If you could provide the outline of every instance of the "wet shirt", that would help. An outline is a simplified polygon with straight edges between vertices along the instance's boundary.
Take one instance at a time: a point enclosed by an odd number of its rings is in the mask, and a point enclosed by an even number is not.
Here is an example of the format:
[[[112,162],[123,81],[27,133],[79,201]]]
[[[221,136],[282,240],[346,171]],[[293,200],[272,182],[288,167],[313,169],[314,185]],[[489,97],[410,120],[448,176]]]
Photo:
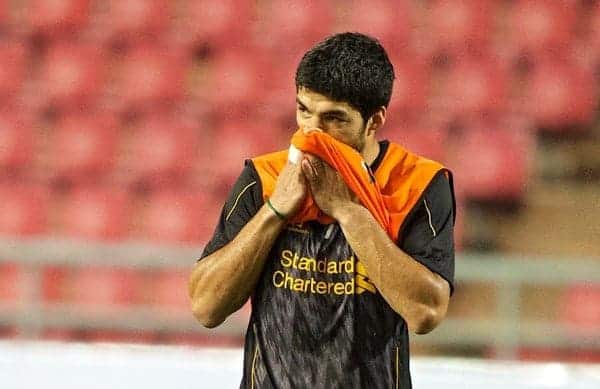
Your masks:
[[[297,225],[289,225],[278,237],[270,252],[260,279],[251,297],[252,312],[245,339],[244,372],[240,388],[410,388],[408,329],[405,322],[386,302],[370,280],[363,265],[353,252],[337,223],[325,225],[313,221]],[[452,290],[454,274],[454,246],[453,242],[454,204],[452,186],[445,174],[440,173],[433,180],[402,226],[398,246],[413,258],[448,281]],[[246,165],[224,205],[214,236],[205,248],[202,258],[216,251],[231,241],[264,204],[260,181],[251,161],[246,161]],[[379,155],[370,168],[375,171],[385,155],[389,143],[382,141]]]

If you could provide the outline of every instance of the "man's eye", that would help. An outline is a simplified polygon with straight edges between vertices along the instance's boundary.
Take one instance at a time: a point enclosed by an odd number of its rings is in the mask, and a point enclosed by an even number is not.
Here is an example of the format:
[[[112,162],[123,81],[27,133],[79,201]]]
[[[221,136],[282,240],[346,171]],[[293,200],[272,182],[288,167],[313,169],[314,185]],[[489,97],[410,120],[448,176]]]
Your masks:
[[[298,106],[297,109],[302,112],[306,112],[306,108],[302,106]]]

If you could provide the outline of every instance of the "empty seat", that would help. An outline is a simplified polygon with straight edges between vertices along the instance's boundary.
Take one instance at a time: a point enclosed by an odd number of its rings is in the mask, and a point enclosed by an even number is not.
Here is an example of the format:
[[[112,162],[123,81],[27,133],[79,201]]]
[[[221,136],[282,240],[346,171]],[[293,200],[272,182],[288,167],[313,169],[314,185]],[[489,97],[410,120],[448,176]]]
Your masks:
[[[116,97],[124,110],[136,110],[152,108],[154,104],[163,104],[179,100],[184,95],[184,83],[186,75],[186,63],[184,54],[164,48],[145,46],[139,46],[128,53],[122,62],[117,75]]]
[[[102,93],[104,85],[105,59],[104,54],[99,46],[84,44],[60,43],[51,47],[44,59],[41,72],[41,88],[49,103],[61,107],[79,105],[90,103]]]
[[[8,109],[0,110],[0,170],[14,170],[25,166],[32,161],[34,141],[32,126],[28,124],[22,114],[11,112]]]
[[[34,32],[40,33],[53,38],[58,35],[71,36],[82,30],[86,25],[89,18],[90,4],[90,0],[32,0],[29,5],[27,15],[30,25]]]
[[[248,38],[251,31],[251,21],[255,19],[255,2],[250,0],[202,0],[200,1],[187,1],[184,6],[180,22],[175,25],[176,40],[187,45],[209,46],[213,51],[229,51],[234,47],[240,47],[240,43]]]
[[[534,152],[534,134],[526,128],[515,123],[475,123],[463,129],[461,134],[449,137],[455,142],[449,152],[447,164],[454,173],[455,186],[461,188],[466,198],[485,201],[518,201],[523,195],[531,167],[531,157]]]
[[[49,193],[47,188],[34,185],[28,185],[19,183],[3,182],[0,186],[0,235],[31,235],[43,233],[46,229],[48,208],[48,203]]]
[[[387,129],[383,132],[381,136],[398,143],[410,151],[422,156],[439,161],[445,160],[446,152],[446,146],[448,139],[448,133],[444,126],[425,120],[417,120],[419,121],[399,122],[386,124]]]
[[[0,265],[0,305],[6,306],[9,305],[16,305],[20,299],[21,294],[20,289],[21,284],[20,279],[20,274],[22,270],[16,262],[2,262]]]
[[[55,129],[51,136],[50,162],[49,167],[51,176],[76,182],[96,182],[108,173],[115,163],[118,141],[118,131],[116,118],[108,114],[93,112],[81,114],[72,114],[64,116],[58,119]]]
[[[569,330],[575,336],[587,336],[600,334],[600,286],[589,283],[571,284],[565,291],[559,305],[560,320]]]
[[[142,278],[139,272],[133,269],[130,269],[93,265],[76,268],[71,270],[65,282],[63,301],[76,304],[80,304],[90,310],[97,309],[101,311],[108,309],[112,306],[120,306],[134,304],[138,304],[141,300],[140,296],[142,284]]]
[[[586,124],[592,122],[597,104],[598,92],[595,86],[595,80],[591,70],[577,67],[568,63],[556,61],[542,61],[535,66],[526,86],[525,99],[523,106],[527,113],[533,117],[539,126],[548,129],[561,129],[573,124]]]
[[[26,45],[22,42],[16,41],[12,41],[3,38],[0,42],[0,99],[13,98],[20,90],[25,79],[27,67],[27,55],[28,53]]]
[[[91,188],[84,187],[75,189],[67,195],[59,216],[61,232],[67,235],[79,238],[101,240],[111,240],[122,239],[127,235],[129,222],[131,215],[131,201],[126,191],[113,188]]]
[[[198,143],[202,137],[198,134],[197,124],[188,121],[175,115],[153,115],[144,118],[139,122],[131,133],[130,148],[123,165],[123,173],[127,175],[126,181],[156,186],[167,185],[179,182],[180,183],[188,177],[200,147],[205,147],[206,145]],[[203,150],[204,153],[210,150]]]
[[[334,14],[333,3],[313,0],[301,2],[297,2],[286,0],[271,0],[259,3],[258,8],[258,19],[255,29],[257,33],[255,41],[258,45],[276,50],[286,51],[293,48],[300,48],[306,50],[329,34],[334,23]]]
[[[147,296],[152,304],[157,306],[167,311],[180,311],[188,313],[192,310],[187,288],[189,277],[189,271],[175,270],[162,270],[155,272],[151,280],[151,284],[147,288],[148,291]]]
[[[507,16],[508,41],[516,54],[530,54],[537,55],[543,53],[548,53],[567,48],[574,36],[577,19],[576,1],[532,0],[520,0],[514,2]]]
[[[443,85],[441,89],[442,96],[441,103],[436,109],[447,110],[451,116],[457,118],[485,113],[501,113],[506,109],[509,77],[506,68],[491,59],[469,58],[463,58],[451,67]]]
[[[393,91],[389,107],[390,113],[394,115],[415,115],[426,108],[427,100],[427,90],[429,82],[430,74],[424,60],[413,54],[408,54],[400,56],[391,56],[391,61],[394,67],[395,78],[393,87]]]
[[[167,0],[130,0],[126,1],[118,0],[110,0],[108,3],[108,13],[106,16],[106,24],[104,28],[108,29],[112,38],[118,40],[123,40],[132,42],[143,40],[155,39],[161,37],[169,26],[171,15],[170,2]]]
[[[203,191],[193,191],[189,190],[183,191],[163,190],[153,193],[143,207],[141,218],[142,222],[140,234],[146,239],[161,243],[178,243],[195,244],[205,242],[210,238],[216,224],[220,210],[219,205],[213,198],[211,193],[207,193]]]
[[[467,52],[484,52],[487,46],[490,34],[494,12],[493,2],[486,0],[438,0],[430,2],[427,17],[427,29],[425,34],[428,38],[427,44],[431,45],[432,54],[441,53],[459,56]]]
[[[410,43],[411,28],[412,24],[410,6],[408,2],[400,2],[388,0],[379,0],[370,2],[358,1],[348,2],[343,11],[338,13],[338,31],[358,31],[376,37],[384,46],[389,53],[397,53],[402,51],[408,47]]]

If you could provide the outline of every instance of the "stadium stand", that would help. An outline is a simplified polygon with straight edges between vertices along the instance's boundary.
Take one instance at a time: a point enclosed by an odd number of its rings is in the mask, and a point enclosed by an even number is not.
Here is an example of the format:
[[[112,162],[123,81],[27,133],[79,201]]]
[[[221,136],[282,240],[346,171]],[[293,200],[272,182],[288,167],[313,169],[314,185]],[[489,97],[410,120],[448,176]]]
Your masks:
[[[454,171],[458,200],[456,236],[460,255],[480,248],[501,250],[499,255],[559,255],[570,264],[572,257],[600,256],[596,211],[600,156],[600,0],[518,0],[346,1],[155,0],[62,0],[0,1],[0,206],[0,239],[10,254],[0,258],[0,336],[43,337],[55,339],[106,340],[238,345],[251,308],[247,305],[215,339],[181,318],[187,313],[186,274],[212,233],[225,196],[249,157],[285,148],[294,129],[294,69],[303,52],[323,36],[336,31],[357,30],[377,35],[389,50],[397,76],[383,137],[403,144],[411,150],[445,163]],[[545,319],[567,328],[564,343],[496,345],[473,329],[460,344],[439,338],[438,351],[475,355],[502,355],[506,348],[522,359],[593,359],[600,348],[597,286],[585,284],[585,274],[574,273],[557,292],[556,310]],[[454,299],[447,333],[452,333],[453,320],[474,313],[489,319],[494,311],[483,306],[490,298],[501,302],[504,290],[466,260],[476,278],[466,277]],[[45,320],[18,316],[15,305],[38,307],[42,303],[48,310],[37,314]],[[123,321],[114,324],[93,310],[108,310],[117,305]],[[67,315],[61,309],[77,308],[85,305],[87,316]],[[149,252],[155,253],[154,262],[145,263]],[[183,260],[168,264],[170,254]],[[534,293],[524,289],[525,300]],[[539,279],[541,290],[551,293]]]

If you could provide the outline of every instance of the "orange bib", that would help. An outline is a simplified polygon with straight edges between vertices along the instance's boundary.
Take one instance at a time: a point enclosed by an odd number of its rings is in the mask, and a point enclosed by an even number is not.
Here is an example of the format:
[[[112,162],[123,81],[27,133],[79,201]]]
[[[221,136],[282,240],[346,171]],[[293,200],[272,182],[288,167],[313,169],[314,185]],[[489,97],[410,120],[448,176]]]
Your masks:
[[[358,152],[351,147],[322,132],[312,132],[305,134],[299,130],[293,135],[292,144],[299,150],[319,157],[340,173],[344,181],[393,240],[397,242],[400,227],[431,181],[439,172],[446,169],[439,163],[416,155],[396,144],[390,143],[387,152],[374,174],[370,170]],[[252,161],[262,183],[263,199],[269,198],[274,191],[278,176],[288,161],[288,150],[256,157]],[[325,224],[335,221],[321,212],[309,194],[299,212],[289,220],[292,224],[315,220]]]

